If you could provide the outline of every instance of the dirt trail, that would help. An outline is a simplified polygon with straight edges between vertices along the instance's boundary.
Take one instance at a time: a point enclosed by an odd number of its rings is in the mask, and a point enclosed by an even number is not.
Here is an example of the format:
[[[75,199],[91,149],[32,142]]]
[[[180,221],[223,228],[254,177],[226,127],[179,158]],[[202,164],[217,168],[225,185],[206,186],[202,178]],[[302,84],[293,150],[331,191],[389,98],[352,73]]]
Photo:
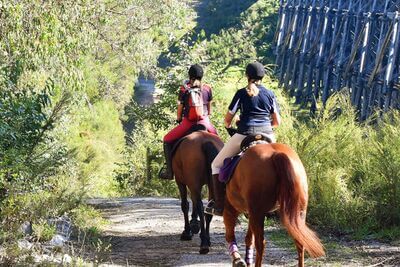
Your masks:
[[[225,243],[223,223],[221,218],[213,218],[210,232],[212,245],[209,254],[203,255],[198,254],[200,240],[197,234],[191,241],[180,241],[180,235],[183,229],[183,218],[180,208],[180,201],[176,199],[158,198],[122,198],[111,200],[101,199],[91,200],[89,203],[100,209],[103,215],[111,223],[106,227],[104,238],[111,243],[112,247],[106,262],[100,266],[231,266]],[[348,242],[333,240],[324,237],[324,243],[327,249],[327,257],[319,260],[306,259],[306,266],[400,266],[400,245],[392,246],[372,241],[368,243],[364,242]],[[296,253],[290,241],[284,237],[282,230],[276,227],[267,227],[265,235],[267,240],[267,247],[263,266],[296,266]],[[245,222],[236,229],[239,248],[243,253],[244,246]],[[275,241],[271,242],[271,236],[282,236]]]

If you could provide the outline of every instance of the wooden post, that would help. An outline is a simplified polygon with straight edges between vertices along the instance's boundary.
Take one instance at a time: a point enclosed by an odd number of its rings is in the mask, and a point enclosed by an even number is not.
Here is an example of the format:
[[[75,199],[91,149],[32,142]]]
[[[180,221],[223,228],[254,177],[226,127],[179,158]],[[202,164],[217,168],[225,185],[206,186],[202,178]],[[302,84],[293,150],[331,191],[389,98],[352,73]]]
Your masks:
[[[399,27],[400,14],[397,10],[393,19],[394,23],[392,36],[388,57],[388,62],[385,75],[384,84],[384,90],[383,90],[386,95],[385,98],[384,111],[388,111],[391,104],[392,95],[393,89],[393,74],[398,53],[399,47]]]
[[[151,151],[149,147],[147,147],[146,150],[146,171],[147,181],[150,181],[152,177],[151,176],[151,163],[152,159],[151,155]]]

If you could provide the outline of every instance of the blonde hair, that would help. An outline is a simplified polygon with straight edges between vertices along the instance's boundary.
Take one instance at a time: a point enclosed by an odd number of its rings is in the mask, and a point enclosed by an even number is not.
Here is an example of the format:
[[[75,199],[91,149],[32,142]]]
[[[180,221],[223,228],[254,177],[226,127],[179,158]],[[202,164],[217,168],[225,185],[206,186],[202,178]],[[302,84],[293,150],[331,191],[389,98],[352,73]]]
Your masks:
[[[199,79],[191,79],[191,81],[190,81],[193,88],[201,88],[202,86],[201,80]]]
[[[259,85],[261,82],[261,80],[249,79],[248,80],[248,85],[246,89],[248,95],[252,97],[255,96],[257,96],[259,93],[259,88],[256,86]]]

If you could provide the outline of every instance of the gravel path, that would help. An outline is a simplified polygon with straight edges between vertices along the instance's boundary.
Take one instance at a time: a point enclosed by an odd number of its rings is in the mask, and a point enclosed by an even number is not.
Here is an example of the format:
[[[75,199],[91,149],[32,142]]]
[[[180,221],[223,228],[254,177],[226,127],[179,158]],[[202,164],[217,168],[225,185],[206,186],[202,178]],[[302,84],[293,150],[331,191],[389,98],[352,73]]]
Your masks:
[[[180,209],[180,201],[176,199],[162,198],[121,198],[119,199],[91,199],[90,204],[100,209],[105,219],[110,222],[104,232],[104,239],[111,243],[112,247],[107,259],[101,266],[231,266],[224,238],[224,230],[222,218],[214,216],[211,226],[211,246],[209,254],[203,255],[198,254],[200,239],[197,234],[191,241],[180,241],[180,234],[183,229],[183,216]],[[394,245],[383,244],[375,241],[365,242],[356,242],[340,241],[324,237],[323,242],[327,249],[327,257],[318,260],[306,259],[306,266],[400,266],[400,244]],[[290,245],[290,241],[283,237],[276,242],[271,242],[268,238],[269,236],[284,235],[281,229],[274,227],[267,227],[265,235],[267,240],[267,247],[263,266],[297,266],[295,247]],[[237,229],[237,236],[239,248],[243,253],[246,224],[242,223]]]

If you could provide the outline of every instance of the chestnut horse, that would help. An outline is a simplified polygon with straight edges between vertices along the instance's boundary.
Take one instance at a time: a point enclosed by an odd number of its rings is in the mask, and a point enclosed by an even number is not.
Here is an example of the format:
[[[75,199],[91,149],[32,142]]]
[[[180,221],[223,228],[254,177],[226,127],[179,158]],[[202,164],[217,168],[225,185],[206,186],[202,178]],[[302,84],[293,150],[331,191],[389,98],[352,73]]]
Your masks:
[[[298,254],[298,266],[304,266],[304,249],[313,257],[324,256],[324,249],[319,239],[313,231],[309,229],[305,222],[308,197],[308,187],[306,173],[303,165],[297,154],[289,146],[282,144],[275,143],[271,144],[259,144],[248,149],[241,158],[231,179],[226,188],[225,208],[223,214],[227,240],[230,252],[233,257],[233,266],[249,266],[253,260],[253,247],[255,243],[256,255],[255,267],[261,266],[265,247],[264,234],[264,221],[266,214],[279,208],[281,221],[290,235],[294,239]],[[246,254],[245,261],[237,257],[238,250],[236,244],[234,229],[236,221],[240,213],[248,213],[249,224],[245,240],[246,246]]]
[[[223,143],[218,136],[204,131],[197,131],[186,136],[180,143],[177,148],[172,160],[172,165],[175,176],[175,180],[179,189],[181,200],[181,208],[184,215],[184,221],[185,223],[184,230],[181,235],[181,240],[191,240],[193,234],[197,234],[200,228],[200,235],[201,241],[200,250],[200,254],[207,254],[209,251],[210,243],[209,228],[212,216],[207,214],[204,217],[204,210],[201,196],[201,192],[203,185],[208,185],[209,191],[209,199],[213,198],[213,194],[211,182],[211,163],[223,146]],[[191,198],[193,204],[192,213],[192,218],[190,222],[188,216],[189,208],[189,204],[187,200],[187,189],[189,189]],[[198,224],[197,217],[200,217],[200,227]]]

